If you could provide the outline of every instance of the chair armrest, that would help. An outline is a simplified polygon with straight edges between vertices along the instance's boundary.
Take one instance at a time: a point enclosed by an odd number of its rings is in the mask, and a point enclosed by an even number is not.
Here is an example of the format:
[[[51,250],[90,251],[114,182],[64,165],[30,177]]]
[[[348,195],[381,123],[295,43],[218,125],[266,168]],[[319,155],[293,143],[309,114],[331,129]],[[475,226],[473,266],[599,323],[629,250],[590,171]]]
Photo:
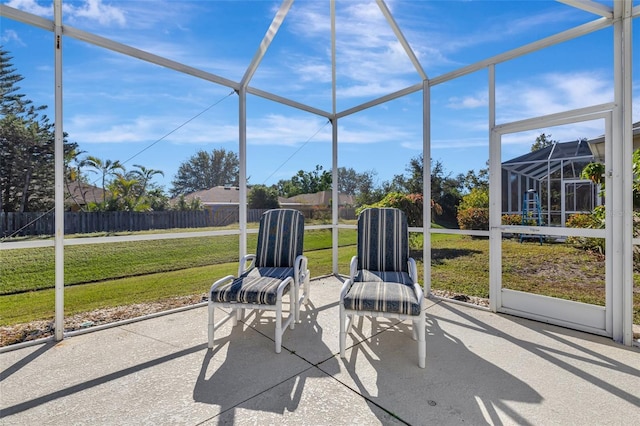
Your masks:
[[[419,284],[418,281],[417,266],[415,261],[413,258],[409,258],[408,262],[409,270],[409,274],[413,281],[413,285],[414,291],[418,300],[420,301],[421,305],[421,309],[424,309],[424,302],[425,304],[424,296],[424,292],[422,288]]]
[[[256,256],[255,254],[247,254],[240,259],[238,272],[238,276],[242,275],[254,267]],[[250,263],[247,265],[248,261]]]
[[[308,258],[303,255],[297,255],[294,265],[294,273],[295,279],[298,284],[301,284],[304,280],[308,271],[307,266],[308,268]]]
[[[276,291],[277,297],[279,299],[281,299],[285,288],[288,285],[294,286],[295,284],[294,279],[290,276],[289,276],[279,284]],[[291,292],[293,291],[292,287],[289,291]]]
[[[418,283],[418,279],[417,266],[415,261],[413,258],[409,258],[408,261],[408,271],[410,276],[414,283]]]
[[[350,263],[350,278],[352,281],[355,280],[355,277],[357,273],[357,264],[358,258],[357,256],[353,256]]]
[[[339,298],[340,303],[342,303],[344,298],[348,292],[353,282],[354,281],[350,278],[343,283],[340,294],[340,300]]]
[[[209,298],[211,294],[218,286],[219,286],[229,281],[232,281],[236,278],[232,275],[228,275],[214,282],[211,287],[209,291]]]

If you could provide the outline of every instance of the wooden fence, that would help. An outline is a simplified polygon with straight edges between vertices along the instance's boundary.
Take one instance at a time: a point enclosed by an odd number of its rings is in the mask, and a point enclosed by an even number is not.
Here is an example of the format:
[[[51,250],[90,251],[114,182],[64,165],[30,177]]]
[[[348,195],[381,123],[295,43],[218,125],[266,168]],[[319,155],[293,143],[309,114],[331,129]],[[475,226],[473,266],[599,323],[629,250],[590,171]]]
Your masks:
[[[122,211],[106,212],[65,212],[65,234],[80,234],[106,232],[138,231],[158,229],[189,228],[196,228],[224,226],[239,222],[239,210],[237,206],[214,206],[200,211],[169,211],[135,212]],[[7,237],[46,235],[53,235],[55,231],[55,221],[53,212],[44,213],[34,212],[17,213],[13,212],[6,213],[2,212],[0,216],[0,236]],[[321,219],[330,217],[330,210],[307,207],[299,207],[306,219]],[[247,222],[258,222],[264,210],[260,209],[247,209]],[[355,217],[355,209],[340,209],[340,216],[344,219],[351,219]]]

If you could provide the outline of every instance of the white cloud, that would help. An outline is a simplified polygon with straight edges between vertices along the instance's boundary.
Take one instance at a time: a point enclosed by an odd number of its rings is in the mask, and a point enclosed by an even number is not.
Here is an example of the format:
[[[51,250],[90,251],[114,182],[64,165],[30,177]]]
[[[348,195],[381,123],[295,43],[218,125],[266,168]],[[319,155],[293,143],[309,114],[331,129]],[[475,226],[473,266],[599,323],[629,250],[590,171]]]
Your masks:
[[[25,46],[25,44],[20,38],[18,34],[15,30],[5,30],[0,37],[0,42],[3,44],[7,44],[11,42],[14,42],[22,46]]]
[[[72,3],[66,2],[63,3],[63,18],[69,22],[74,23],[80,20],[96,22],[103,26],[116,25],[122,27],[126,24],[126,20],[125,15],[122,9],[112,5],[103,3],[103,0],[85,0],[81,3],[76,2]],[[43,17],[49,18],[53,18],[53,6],[51,1],[45,6],[41,5],[37,0],[10,0],[6,4],[11,7]]]
[[[561,73],[550,73],[533,77],[526,81],[520,81],[497,85],[497,111],[501,114],[496,121],[500,122],[506,122],[556,113],[613,101],[613,89],[612,82],[604,76],[596,72],[587,72]]]
[[[447,107],[453,109],[467,109],[484,108],[488,107],[488,96],[486,90],[484,92],[480,92],[476,94],[468,96],[458,97],[453,97],[449,98],[448,102]]]
[[[11,0],[6,3],[6,5],[29,13],[31,13],[43,17],[53,17],[53,6],[52,2],[48,2],[48,6],[43,6],[39,4],[36,0]]]
[[[71,4],[63,3],[63,13],[70,15],[71,21],[77,21],[82,19],[98,23],[103,26],[107,26],[116,25],[120,27],[124,27],[126,23],[125,15],[122,9],[114,6],[105,4],[100,0],[86,0],[78,6]]]
[[[336,22],[336,75],[341,86],[340,97],[367,97],[384,95],[420,81],[419,75],[378,7],[370,2],[352,2],[337,5]],[[302,39],[301,43],[308,43],[309,49],[296,61],[293,69],[302,81],[312,81],[311,77],[316,76],[316,81],[329,82],[331,77],[330,52],[330,25],[329,8],[318,2],[306,2],[292,9],[288,19],[293,36]]]

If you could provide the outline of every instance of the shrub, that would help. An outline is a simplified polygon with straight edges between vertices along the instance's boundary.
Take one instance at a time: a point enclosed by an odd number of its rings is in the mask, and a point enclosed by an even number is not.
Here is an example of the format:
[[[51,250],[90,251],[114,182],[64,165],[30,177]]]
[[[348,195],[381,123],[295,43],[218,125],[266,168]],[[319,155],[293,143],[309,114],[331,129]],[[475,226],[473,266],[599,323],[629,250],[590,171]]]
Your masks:
[[[408,225],[417,227],[422,226],[423,220],[423,198],[422,194],[404,194],[396,192],[389,192],[383,199],[376,203],[369,205],[364,205],[358,209],[357,214],[366,208],[373,207],[377,207],[382,208],[386,207],[397,208],[403,211],[407,217]],[[437,212],[442,210],[438,210],[439,205],[432,203],[432,207]]]
[[[458,222],[460,229],[471,230],[489,230],[489,208],[468,208],[466,209],[461,209],[458,213]],[[503,225],[522,225],[522,216],[518,214],[513,214],[511,215],[503,215],[501,221]]]
[[[577,228],[600,229],[604,228],[604,209],[597,207],[591,214],[574,214],[569,217],[566,223],[566,227]],[[602,238],[598,238],[574,236],[567,237],[567,243],[579,248],[586,250],[593,251],[603,254],[605,253],[605,240]]]
[[[458,207],[459,210],[464,210],[470,208],[489,208],[489,198],[488,189],[473,188],[469,193],[463,196],[461,201]]]
[[[521,225],[522,223],[522,216],[519,214],[512,214],[510,215],[503,215],[502,218],[502,224],[505,225]]]
[[[489,230],[489,208],[468,208],[458,211],[457,218],[460,229],[467,230]]]

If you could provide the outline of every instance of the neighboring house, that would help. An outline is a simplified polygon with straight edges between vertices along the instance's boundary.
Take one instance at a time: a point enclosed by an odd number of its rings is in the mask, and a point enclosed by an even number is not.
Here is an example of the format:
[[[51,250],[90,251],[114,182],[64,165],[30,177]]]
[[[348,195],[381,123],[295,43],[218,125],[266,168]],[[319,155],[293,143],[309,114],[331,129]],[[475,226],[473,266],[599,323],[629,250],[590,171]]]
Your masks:
[[[524,194],[531,190],[537,191],[544,223],[548,225],[560,225],[565,223],[570,215],[576,213],[589,213],[601,202],[597,185],[589,180],[580,177],[583,168],[591,162],[596,161],[588,141],[579,141],[556,143],[552,145],[507,161],[502,163],[502,208],[503,214],[522,214]]]
[[[287,207],[294,208],[296,206],[324,207],[329,208],[332,204],[332,191],[328,190],[310,194],[302,194],[289,198],[279,197],[279,202],[282,207]],[[343,194],[339,194],[339,207],[350,207],[354,205],[354,197],[351,195]]]
[[[589,146],[594,156],[595,161],[604,163],[605,159],[605,147],[604,140],[605,138],[603,134],[602,136],[593,139],[588,141]],[[632,124],[633,144],[633,151],[640,149],[640,121]]]
[[[97,204],[102,203],[105,198],[108,199],[110,195],[109,191],[104,191],[100,188],[84,182],[76,181],[65,183],[65,205],[66,209],[73,211],[85,210],[88,204],[93,203]]]
[[[198,198],[206,209],[208,210],[216,223],[233,223],[238,221],[239,191],[239,187],[229,186],[217,186],[206,190],[197,191],[184,196],[185,200],[188,204],[193,198]],[[279,197],[279,203],[282,208],[290,208],[300,210],[309,219],[313,218],[320,212],[325,211],[330,211],[332,191],[322,191],[314,194],[302,194],[294,197],[288,198]],[[340,202],[339,207],[349,207],[353,206],[354,202],[353,196],[340,194],[339,198]],[[261,211],[249,211],[248,221],[255,221],[259,220]],[[171,200],[171,204],[176,204],[180,198],[176,197]],[[346,214],[349,218],[355,214],[351,213],[341,213],[342,217]]]
[[[234,186],[217,186],[209,189],[197,191],[184,196],[186,203],[190,202],[194,199],[199,198],[204,207],[210,208],[216,206],[235,206],[239,205],[239,188]],[[179,197],[171,199],[171,203],[174,204],[178,201]]]

